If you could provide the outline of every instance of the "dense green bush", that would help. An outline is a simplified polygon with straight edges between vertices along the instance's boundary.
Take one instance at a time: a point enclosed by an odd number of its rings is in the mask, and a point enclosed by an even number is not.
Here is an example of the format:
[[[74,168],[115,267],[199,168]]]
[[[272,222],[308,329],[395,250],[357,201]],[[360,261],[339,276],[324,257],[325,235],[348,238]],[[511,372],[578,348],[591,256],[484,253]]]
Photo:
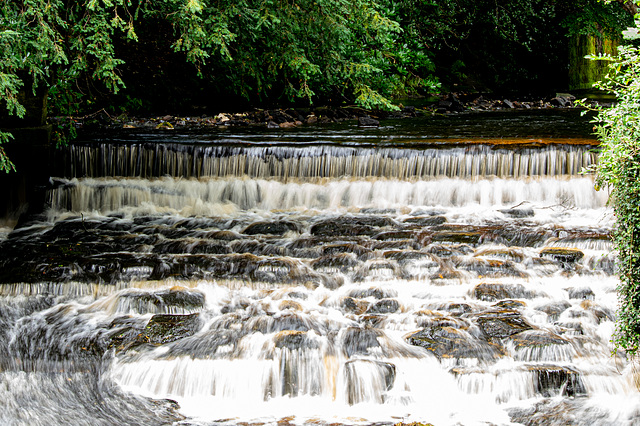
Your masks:
[[[626,46],[619,49],[619,57],[609,58],[611,62],[610,71],[605,80],[596,85],[616,96],[617,101],[614,106],[600,109],[596,119],[596,130],[600,141],[601,153],[597,171],[597,185],[610,189],[610,201],[614,209],[617,224],[614,234],[614,241],[617,251],[620,282],[618,290],[619,298],[617,328],[614,338],[614,343],[631,355],[636,355],[640,347],[640,51],[634,46]]]

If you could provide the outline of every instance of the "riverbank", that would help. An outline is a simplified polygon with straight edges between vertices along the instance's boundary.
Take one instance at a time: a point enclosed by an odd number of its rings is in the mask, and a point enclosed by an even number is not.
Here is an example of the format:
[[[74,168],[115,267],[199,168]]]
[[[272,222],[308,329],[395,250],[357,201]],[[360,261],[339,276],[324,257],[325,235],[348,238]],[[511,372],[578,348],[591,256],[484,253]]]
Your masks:
[[[412,105],[398,104],[398,111],[367,110],[356,106],[327,106],[263,109],[257,108],[250,111],[238,112],[221,112],[196,116],[192,115],[167,114],[160,116],[138,116],[126,114],[114,115],[102,110],[90,115],[72,118],[77,129],[85,130],[130,129],[157,129],[162,130],[185,129],[204,129],[223,126],[246,127],[262,127],[274,129],[291,128],[310,125],[355,121],[362,127],[377,127],[381,120],[396,119],[405,119],[438,115],[450,115],[497,111],[554,109],[561,108],[579,108],[576,102],[576,97],[570,94],[557,94],[552,97],[532,99],[510,99],[478,94],[465,94],[451,93],[427,100],[411,100]],[[69,119],[60,117],[51,119],[56,123]]]

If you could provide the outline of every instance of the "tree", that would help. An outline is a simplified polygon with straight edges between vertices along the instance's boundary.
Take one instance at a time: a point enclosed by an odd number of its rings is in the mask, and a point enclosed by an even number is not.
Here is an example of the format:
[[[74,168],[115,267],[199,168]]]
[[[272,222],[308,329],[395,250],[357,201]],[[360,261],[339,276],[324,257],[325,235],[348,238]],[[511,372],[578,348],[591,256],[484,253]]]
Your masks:
[[[605,80],[596,84],[597,87],[613,94],[617,101],[612,107],[599,109],[596,119],[596,132],[600,141],[600,158],[596,169],[598,186],[610,188],[610,199],[617,222],[613,237],[617,253],[617,263],[620,279],[618,289],[619,303],[614,341],[616,347],[624,350],[631,356],[636,356],[640,347],[640,49],[631,45],[619,47],[618,57],[594,58],[600,60],[606,60],[610,62],[609,72]]]
[[[24,109],[17,95],[26,88],[48,87],[53,106],[64,114],[70,112],[97,85],[114,94],[125,86],[121,73],[123,59],[117,56],[114,46],[124,41],[134,43],[138,40],[137,28],[146,22],[163,21],[171,31],[171,48],[196,68],[200,77],[226,87],[252,101],[268,98],[292,100],[342,99],[369,108],[395,109],[389,98],[403,88],[411,76],[413,86],[427,85],[434,88],[435,81],[408,71],[416,60],[396,45],[402,30],[398,24],[382,13],[379,3],[374,0],[163,0],[152,2],[140,0],[15,0],[6,2],[0,12],[0,98],[9,114],[24,115]],[[0,149],[0,169],[9,170],[13,167]],[[7,142],[10,136],[0,132],[0,143]]]

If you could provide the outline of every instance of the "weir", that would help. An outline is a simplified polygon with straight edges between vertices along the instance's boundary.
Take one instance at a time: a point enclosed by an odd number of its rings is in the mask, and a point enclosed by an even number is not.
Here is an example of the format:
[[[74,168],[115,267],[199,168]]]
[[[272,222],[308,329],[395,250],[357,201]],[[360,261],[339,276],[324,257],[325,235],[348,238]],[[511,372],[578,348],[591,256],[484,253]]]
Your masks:
[[[81,141],[56,154],[58,168],[47,193],[48,210],[25,221],[0,242],[0,398],[4,404],[0,417],[3,424],[94,424],[293,425],[429,423],[436,425],[640,424],[640,406],[633,365],[620,353],[611,356],[617,285],[610,235],[614,223],[605,192],[595,192],[592,175],[580,173],[597,162],[596,145],[587,136],[527,136],[528,143],[503,137],[420,137],[396,127],[362,135],[350,129],[359,143],[335,140],[335,128],[317,128],[312,142],[308,133],[282,132],[275,136],[238,132],[224,137],[154,134]]]

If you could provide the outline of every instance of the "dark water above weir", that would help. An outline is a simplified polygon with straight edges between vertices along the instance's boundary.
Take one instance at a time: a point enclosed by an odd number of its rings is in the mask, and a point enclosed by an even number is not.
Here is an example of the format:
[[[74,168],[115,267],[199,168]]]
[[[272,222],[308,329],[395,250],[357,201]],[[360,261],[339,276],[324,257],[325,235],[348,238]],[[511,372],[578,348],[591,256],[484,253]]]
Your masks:
[[[201,425],[267,424],[271,425],[388,424],[419,421],[442,425],[603,425],[640,424],[640,405],[635,368],[620,354],[613,358],[609,341],[614,328],[617,281],[609,238],[614,221],[604,193],[594,191],[592,177],[579,172],[598,161],[588,122],[573,111],[536,111],[525,114],[491,114],[392,122],[378,129],[361,129],[349,124],[289,130],[224,129],[168,132],[137,131],[87,137],[58,153],[45,213],[5,232],[0,241],[0,419],[2,425],[129,425],[152,424]]]

